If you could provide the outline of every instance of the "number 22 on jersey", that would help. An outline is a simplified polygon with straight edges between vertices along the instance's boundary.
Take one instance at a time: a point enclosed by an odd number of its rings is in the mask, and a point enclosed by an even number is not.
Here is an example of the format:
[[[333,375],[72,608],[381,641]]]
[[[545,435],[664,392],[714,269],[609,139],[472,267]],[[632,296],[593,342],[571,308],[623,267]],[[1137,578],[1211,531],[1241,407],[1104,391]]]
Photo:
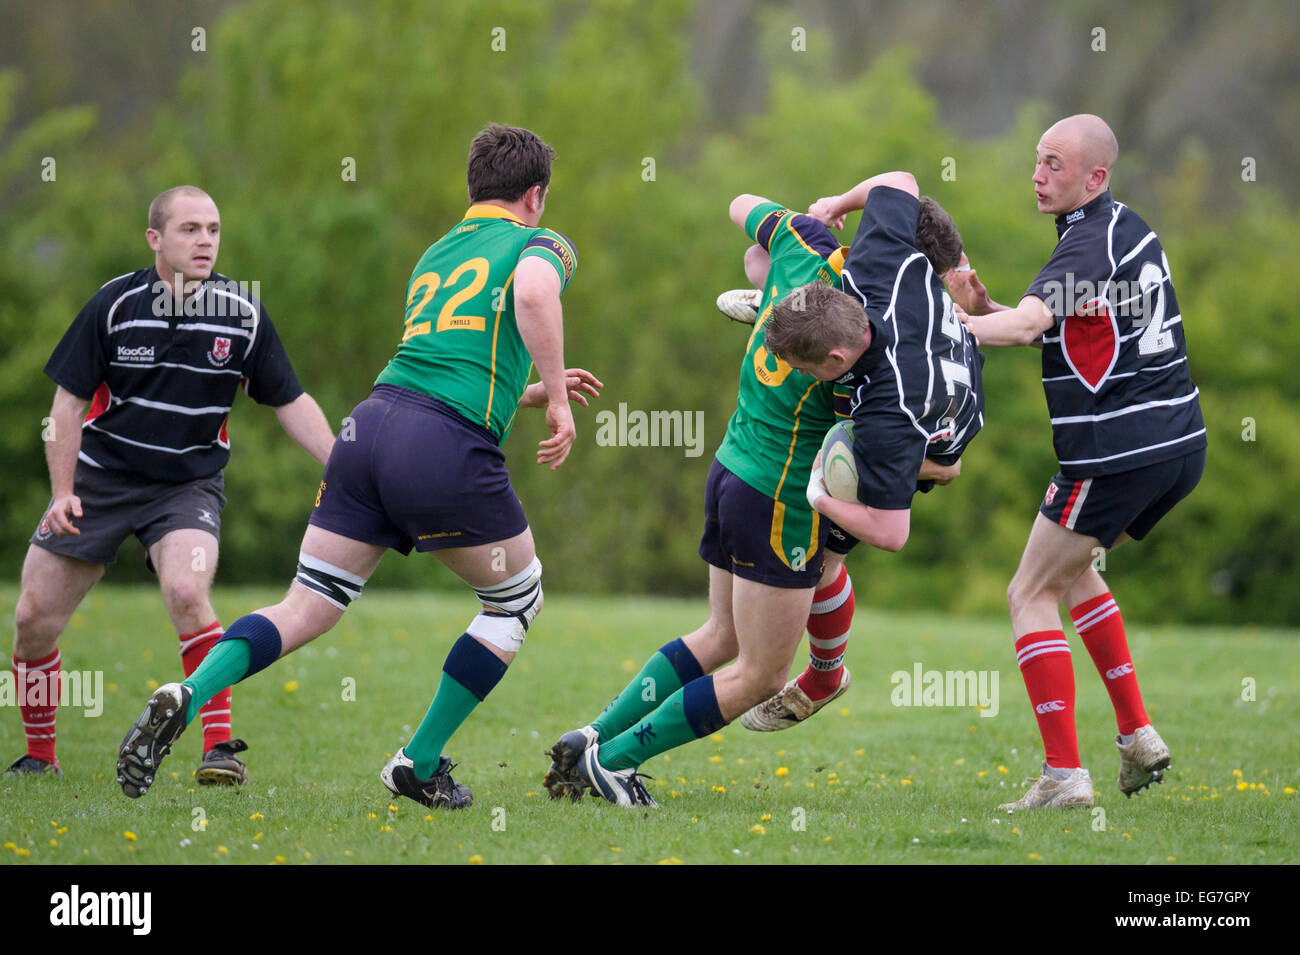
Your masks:
[[[462,262],[448,275],[444,286],[440,274],[431,271],[423,273],[412,281],[406,305],[409,312],[405,322],[404,342],[412,337],[429,333],[431,329],[431,321],[416,322],[419,316],[435,297],[440,287],[446,292],[463,283],[462,287],[447,298],[437,316],[436,331],[459,330],[485,330],[486,316],[457,313],[457,309],[482,291],[486,284],[489,273],[489,263],[485,257],[475,257]],[[422,291],[422,295],[412,311],[412,305]]]

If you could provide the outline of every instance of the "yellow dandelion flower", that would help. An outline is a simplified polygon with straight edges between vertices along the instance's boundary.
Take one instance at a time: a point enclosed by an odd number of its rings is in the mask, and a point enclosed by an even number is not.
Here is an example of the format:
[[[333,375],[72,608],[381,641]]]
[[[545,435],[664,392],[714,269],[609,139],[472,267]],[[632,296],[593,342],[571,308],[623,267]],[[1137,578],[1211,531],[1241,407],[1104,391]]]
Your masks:
[[[988,774],[986,770],[980,770],[977,772],[977,776],[981,778]]]
[[[842,716],[848,716],[850,713],[850,709],[847,707],[841,707],[838,713]]]
[[[472,865],[477,865],[482,864],[483,860],[483,856],[476,854],[469,857],[468,863]]]
[[[50,838],[49,843],[50,847],[57,847],[58,843],[58,840],[54,838]]]
[[[277,855],[275,858],[275,863],[283,864],[286,860],[285,856],[281,855]]]
[[[900,785],[909,785],[912,783],[912,779],[908,778],[904,778],[899,781]]]
[[[750,831],[757,834],[761,835],[765,834],[766,830],[764,826],[760,824],[756,824],[750,827]]]
[[[1008,768],[1003,765],[999,765],[996,767],[998,772],[1004,775],[1008,774],[1009,772]]]
[[[760,821],[763,822],[769,821],[773,818],[770,813],[763,813],[760,817]]]
[[[378,818],[376,813],[370,812],[372,813],[368,813],[368,818],[373,820],[374,819]]]
[[[425,816],[425,821],[433,821],[434,817],[430,814],[429,814]]]
[[[726,794],[725,793],[727,789],[723,786],[714,785],[711,791],[718,793]]]
[[[664,859],[658,860],[657,865],[681,865],[683,864],[682,860],[674,856]]]
[[[1242,778],[1242,773],[1240,769],[1232,769],[1232,776],[1238,779]]]
[[[295,693],[299,688],[299,684],[297,680],[290,680],[283,685],[283,690],[287,693]]]
[[[1236,785],[1236,789],[1239,791],[1244,791],[1248,789],[1248,784],[1243,781],[1239,781]]]
[[[1127,840],[1131,840],[1132,837],[1130,833],[1124,832],[1126,833],[1122,833],[1122,838],[1126,839]]]
[[[775,774],[778,777],[784,777],[788,775],[789,771],[787,767],[782,766],[776,769]]]
[[[829,843],[833,840],[831,836],[826,836],[823,840],[824,843]]]
[[[709,757],[709,761],[712,763],[719,763],[723,762],[723,757],[719,755],[714,755]]]
[[[392,804],[388,804],[388,811],[392,813],[398,813],[398,807]]]
[[[1011,831],[1013,833],[1011,834],[1019,835],[1019,831],[1018,827],[1013,827]]]
[[[146,683],[146,687],[151,691],[158,689],[160,685],[157,680],[153,679],[149,679]]]
[[[1284,793],[1288,795],[1292,795],[1296,793],[1297,790],[1294,787],[1288,786],[1284,788]]]
[[[259,820],[264,819],[264,815],[259,812],[255,812],[249,816],[250,820]]]
[[[20,857],[28,857],[30,854],[30,850],[26,848],[20,848],[16,850],[16,854]]]
[[[682,794],[676,790],[671,790],[669,794],[671,798],[679,798]]]
[[[861,756],[865,755],[865,749],[860,748],[855,751],[854,755]]]
[[[6,850],[13,851],[17,849],[16,842],[8,841],[3,844],[3,848]]]
[[[217,852],[222,855],[228,855],[230,850],[224,845],[218,845]]]
[[[133,832],[128,830],[123,832],[124,837],[130,842],[134,842],[137,841],[137,835]]]
[[[964,765],[965,761],[964,757],[957,759],[954,763],[955,766],[959,766]]]
[[[1042,857],[1040,854],[1030,852],[1027,857],[1032,860],[1038,861],[1042,861]]]
[[[56,830],[56,834],[60,836],[65,835],[68,831],[68,827],[61,827]]]

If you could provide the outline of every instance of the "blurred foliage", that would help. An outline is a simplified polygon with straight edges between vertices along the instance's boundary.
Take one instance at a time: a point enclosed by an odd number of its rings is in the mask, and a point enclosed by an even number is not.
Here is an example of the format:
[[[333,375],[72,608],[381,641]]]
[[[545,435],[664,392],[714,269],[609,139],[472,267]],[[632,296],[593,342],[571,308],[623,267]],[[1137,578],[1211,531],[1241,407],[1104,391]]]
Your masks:
[[[1040,104],[1024,107],[1008,134],[974,141],[953,134],[917,78],[918,56],[902,48],[875,57],[868,71],[844,80],[823,57],[791,56],[789,25],[762,17],[757,42],[773,69],[764,107],[719,129],[687,65],[694,7],[684,0],[645,5],[606,0],[545,6],[520,0],[485,6],[378,0],[361,8],[294,0],[259,0],[226,9],[210,28],[206,53],[143,127],[117,136],[84,108],[50,108],[19,129],[6,128],[26,76],[0,75],[0,195],[8,196],[0,264],[0,431],[6,463],[0,478],[0,559],[12,580],[49,492],[39,435],[54,389],[40,368],[77,310],[104,280],[152,261],[143,237],[147,200],[167,186],[192,181],[215,196],[225,224],[218,269],[238,280],[255,281],[302,380],[336,426],[368,389],[401,338],[404,286],[420,253],[457,221],[465,206],[464,163],[469,140],[488,120],[533,127],[558,150],[544,223],[574,239],[581,265],[564,299],[567,363],[592,369],[608,386],[591,410],[576,409],[580,437],[566,466],[554,473],[534,465],[532,446],[546,434],[540,413],[521,414],[506,450],[552,588],[576,592],[701,593],[707,576],[697,554],[705,476],[732,409],[746,332],[716,314],[715,293],[743,284],[744,236],[727,221],[727,203],[738,192],[756,192],[797,208],[883,169],[908,168],[953,215],[994,298],[1013,303],[1052,250],[1052,223],[1035,212],[1028,183],[1033,144],[1057,112]],[[1145,543],[1116,550],[1106,569],[1130,618],[1291,624],[1300,618],[1296,552],[1300,445],[1288,439],[1299,340],[1288,321],[1285,262],[1297,260],[1297,212],[1263,184],[1215,179],[1214,144],[1186,140],[1181,154],[1156,164],[1130,157],[1152,189],[1133,195],[1119,177],[1115,191],[1157,230],[1169,253],[1210,435],[1209,469],[1200,487]],[[941,607],[959,613],[1003,613],[1003,594],[1055,463],[1034,350],[992,351],[986,366],[987,424],[955,484],[916,500],[912,540],[898,556],[859,549],[849,558],[861,598],[877,606]],[[273,415],[241,397],[232,416],[220,581],[288,582],[320,468],[280,432]],[[705,453],[595,445],[597,410],[703,410]],[[455,580],[431,558],[389,556],[373,579],[376,585],[451,586]],[[112,580],[144,579],[143,567],[125,551]],[[1208,200],[1227,189],[1241,193],[1230,212]],[[43,156],[57,158],[57,180],[39,181]],[[493,28],[504,25],[506,50],[492,50]],[[340,176],[346,157],[356,161],[356,182]],[[956,161],[955,181],[939,177],[947,157]],[[1255,441],[1242,440],[1245,418],[1254,419]]]

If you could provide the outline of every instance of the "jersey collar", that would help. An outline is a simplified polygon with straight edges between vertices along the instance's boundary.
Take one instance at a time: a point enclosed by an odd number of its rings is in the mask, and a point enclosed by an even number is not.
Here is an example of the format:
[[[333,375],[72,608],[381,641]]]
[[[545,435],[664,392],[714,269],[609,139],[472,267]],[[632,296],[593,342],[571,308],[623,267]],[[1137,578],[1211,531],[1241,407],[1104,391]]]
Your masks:
[[[493,218],[506,220],[522,225],[526,225],[510,212],[500,207],[484,203],[476,203],[471,205],[461,221],[478,218]]]
[[[1055,218],[1055,223],[1059,238],[1068,228],[1081,222],[1086,218],[1097,214],[1113,205],[1112,192],[1108,189],[1085,205],[1068,213],[1060,215]]]

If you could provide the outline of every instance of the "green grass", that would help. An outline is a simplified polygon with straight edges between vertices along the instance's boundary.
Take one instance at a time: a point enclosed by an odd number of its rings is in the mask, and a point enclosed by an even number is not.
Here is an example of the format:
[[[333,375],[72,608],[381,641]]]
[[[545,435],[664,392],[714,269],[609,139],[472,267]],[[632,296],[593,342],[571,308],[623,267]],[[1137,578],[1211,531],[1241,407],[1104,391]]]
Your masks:
[[[92,719],[69,707],[59,716],[59,752],[65,780],[5,778],[0,784],[0,858],[7,863],[467,863],[653,863],[667,860],[688,863],[1293,863],[1300,859],[1300,751],[1295,742],[1300,667],[1295,631],[1129,626],[1131,645],[1150,713],[1175,755],[1165,784],[1126,801],[1115,788],[1114,724],[1104,690],[1075,638],[1080,746],[1099,793],[1092,811],[998,815],[995,805],[1016,797],[1021,778],[1038,774],[1039,742],[1005,621],[874,613],[861,601],[848,654],[854,682],[848,694],[803,726],[780,734],[754,734],[734,725],[644,765],[661,811],[632,813],[589,798],[580,804],[549,802],[539,783],[548,763],[542,752],[563,732],[590,720],[659,645],[702,623],[706,601],[548,595],[547,606],[508,677],[451,742],[451,755],[476,798],[468,812],[431,814],[411,801],[389,799],[377,772],[418,723],[433,693],[445,653],[475,610],[471,596],[368,592],[336,630],[235,690],[235,732],[250,741],[250,783],[241,789],[198,789],[191,778],[202,739],[195,726],[182,738],[147,797],[125,799],[113,779],[116,746],[151,690],[180,672],[175,640],[155,590],[100,587],[88,598],[62,639],[64,670],[101,669],[106,683],[102,716]],[[890,674],[920,661],[927,670],[999,670],[1000,708],[996,718],[981,717],[975,708],[894,707]],[[278,597],[274,591],[221,589],[215,603],[225,622]],[[7,761],[24,750],[18,712],[0,709],[0,757]],[[12,627],[13,587],[0,592],[0,611]],[[1256,680],[1254,703],[1241,700],[1246,677]],[[342,700],[348,678],[355,680],[355,701]]]

